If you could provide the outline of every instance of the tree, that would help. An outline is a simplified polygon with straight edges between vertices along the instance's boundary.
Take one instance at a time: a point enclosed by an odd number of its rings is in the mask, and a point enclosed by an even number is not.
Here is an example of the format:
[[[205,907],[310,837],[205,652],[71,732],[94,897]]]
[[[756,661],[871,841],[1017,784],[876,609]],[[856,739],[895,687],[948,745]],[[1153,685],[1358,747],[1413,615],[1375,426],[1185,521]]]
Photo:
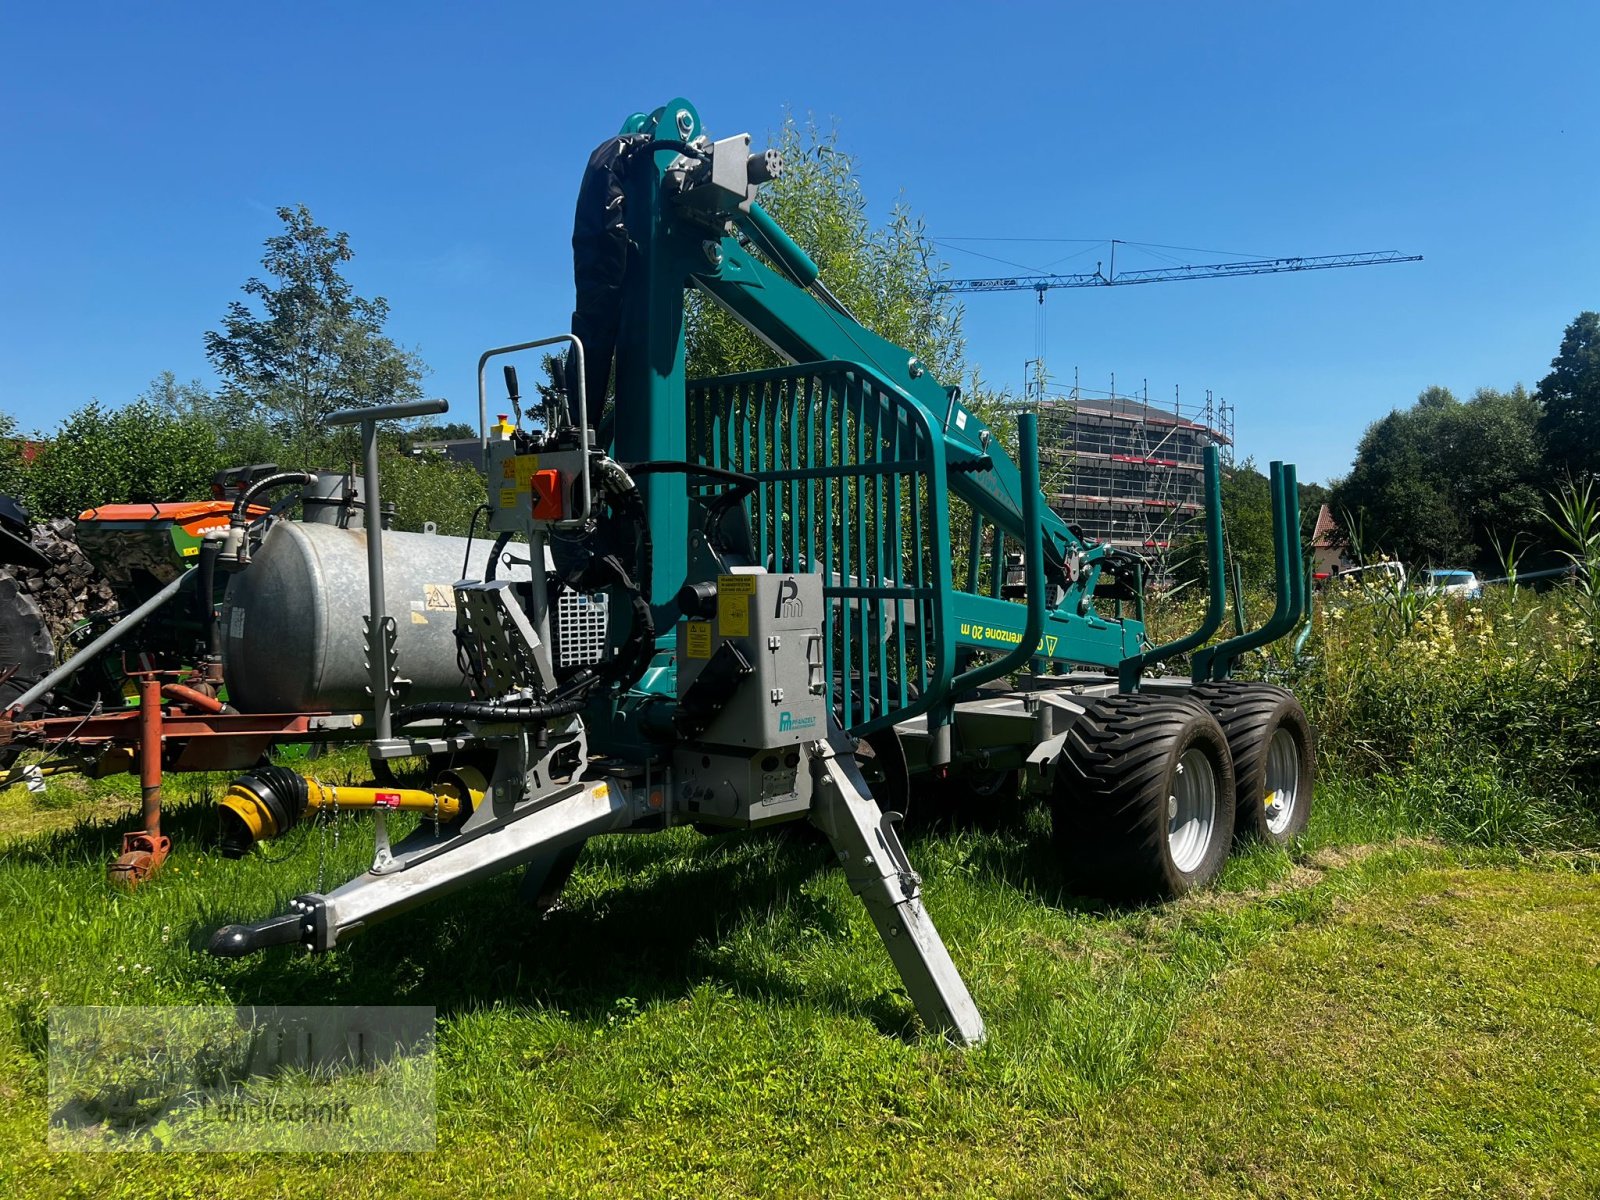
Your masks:
[[[1571,474],[1600,473],[1600,313],[1585,310],[1566,328],[1557,356],[1551,361],[1552,372],[1538,383],[1537,396],[1544,408],[1541,428],[1555,466]]]
[[[776,137],[785,167],[781,176],[762,190],[761,203],[817,264],[829,289],[872,331],[915,354],[941,382],[962,382],[964,346],[960,306],[932,286],[943,270],[922,223],[902,203],[894,206],[885,225],[874,226],[853,157],[840,148],[836,126],[823,132],[811,121],[803,127],[788,113]],[[779,365],[772,351],[752,337],[741,323],[694,291],[686,302],[688,374],[698,377],[746,371]]]
[[[228,389],[219,394],[212,393],[197,379],[182,384],[171,370],[159,374],[136,399],[182,420],[204,422],[216,431],[219,462],[231,466],[273,462],[292,454],[279,432],[270,427],[249,397],[236,389]]]
[[[23,490],[22,471],[22,457],[19,437],[15,419],[12,414],[0,410],[0,495],[19,497]]]
[[[36,517],[74,516],[84,509],[108,503],[192,499],[208,495],[210,479],[222,464],[217,431],[203,418],[173,414],[141,399],[120,409],[108,410],[95,401],[69,415],[26,470],[28,499]]]
[[[474,466],[434,456],[415,457],[385,446],[381,464],[384,503],[395,505],[394,529],[419,532],[427,522],[434,522],[440,535],[465,536],[471,522],[474,510],[486,501],[486,486],[483,473]],[[486,532],[480,522],[479,534]]]
[[[1541,486],[1546,475],[1537,400],[1519,385],[1507,392],[1481,388],[1465,404],[1443,387],[1426,388],[1409,410],[1395,410],[1368,428],[1360,443],[1350,475],[1333,487],[1331,504],[1342,524],[1362,532],[1361,552],[1393,555],[1415,565],[1495,567],[1494,539],[1506,542],[1514,533],[1533,534],[1541,531]]]
[[[1231,562],[1237,563],[1246,588],[1267,588],[1274,582],[1276,564],[1274,547],[1270,479],[1258,470],[1252,457],[1223,472],[1221,482],[1221,493],[1227,552]],[[1174,579],[1204,585],[1208,580],[1204,534],[1185,535],[1172,554]]]
[[[479,436],[475,425],[464,422],[423,422],[405,430],[405,440],[408,446],[424,441],[442,441],[475,439]]]
[[[420,383],[426,369],[417,354],[400,348],[382,333],[390,307],[382,297],[368,299],[357,295],[340,270],[353,256],[347,233],[332,234],[316,223],[305,204],[277,209],[285,232],[267,239],[262,264],[271,279],[251,277],[242,290],[261,306],[259,314],[240,300],[229,304],[220,330],[205,333],[206,354],[223,381],[222,399],[245,402],[251,411],[265,411],[295,452],[308,453],[317,447],[325,418],[336,410],[416,399],[422,395]]]
[[[174,372],[167,370],[158,375],[136,399],[176,415],[212,417],[215,413],[216,399],[200,380],[194,378],[187,383],[180,383]]]

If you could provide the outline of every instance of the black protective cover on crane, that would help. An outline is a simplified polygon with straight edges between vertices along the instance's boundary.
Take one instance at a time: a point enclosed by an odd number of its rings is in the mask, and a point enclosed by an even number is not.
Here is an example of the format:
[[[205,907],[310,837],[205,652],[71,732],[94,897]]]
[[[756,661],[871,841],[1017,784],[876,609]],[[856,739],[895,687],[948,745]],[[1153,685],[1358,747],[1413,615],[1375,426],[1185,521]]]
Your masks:
[[[570,328],[586,348],[584,382],[590,428],[599,426],[620,328],[623,285],[633,247],[626,226],[622,177],[630,150],[652,139],[646,134],[628,134],[611,137],[591,153],[579,190],[572,235],[576,300]],[[569,363],[567,376],[573,377],[573,366]]]

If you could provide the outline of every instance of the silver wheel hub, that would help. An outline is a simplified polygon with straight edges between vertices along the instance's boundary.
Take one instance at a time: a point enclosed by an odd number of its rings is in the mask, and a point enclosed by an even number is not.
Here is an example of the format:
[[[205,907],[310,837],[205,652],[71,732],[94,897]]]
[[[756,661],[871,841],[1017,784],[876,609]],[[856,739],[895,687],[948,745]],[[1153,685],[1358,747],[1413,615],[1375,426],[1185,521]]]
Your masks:
[[[1212,763],[1202,749],[1192,748],[1183,754],[1174,771],[1172,791],[1167,804],[1169,852],[1176,868],[1187,875],[1196,871],[1205,860],[1214,840],[1217,809],[1217,782]]]
[[[1282,836],[1290,827],[1297,812],[1300,769],[1300,751],[1296,739],[1288,729],[1280,727],[1274,732],[1268,748],[1264,800],[1267,828],[1272,834]]]

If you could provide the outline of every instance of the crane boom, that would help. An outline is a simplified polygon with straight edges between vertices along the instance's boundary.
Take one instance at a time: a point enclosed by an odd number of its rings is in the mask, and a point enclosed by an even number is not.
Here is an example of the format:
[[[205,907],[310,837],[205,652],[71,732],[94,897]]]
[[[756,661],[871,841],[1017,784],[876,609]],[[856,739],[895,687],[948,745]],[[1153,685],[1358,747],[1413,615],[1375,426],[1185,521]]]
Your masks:
[[[1042,274],[937,281],[934,286],[937,292],[966,293],[1023,290],[1034,290],[1041,294],[1050,289],[1132,285],[1183,280],[1255,275],[1422,261],[1422,255],[1406,255],[1396,251],[1365,252],[1316,256],[1272,258],[1115,272],[1113,251],[1112,269],[1104,273],[1098,266],[1094,272],[1071,274]]]

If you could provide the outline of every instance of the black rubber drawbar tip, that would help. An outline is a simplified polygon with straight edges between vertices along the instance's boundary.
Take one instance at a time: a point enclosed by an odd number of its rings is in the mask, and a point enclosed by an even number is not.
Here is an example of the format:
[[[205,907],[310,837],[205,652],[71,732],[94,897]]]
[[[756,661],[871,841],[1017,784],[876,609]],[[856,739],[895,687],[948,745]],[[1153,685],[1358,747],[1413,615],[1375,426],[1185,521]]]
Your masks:
[[[249,924],[228,925],[217,930],[210,938],[207,949],[212,956],[238,958],[273,946],[299,943],[303,916],[292,913]]]

